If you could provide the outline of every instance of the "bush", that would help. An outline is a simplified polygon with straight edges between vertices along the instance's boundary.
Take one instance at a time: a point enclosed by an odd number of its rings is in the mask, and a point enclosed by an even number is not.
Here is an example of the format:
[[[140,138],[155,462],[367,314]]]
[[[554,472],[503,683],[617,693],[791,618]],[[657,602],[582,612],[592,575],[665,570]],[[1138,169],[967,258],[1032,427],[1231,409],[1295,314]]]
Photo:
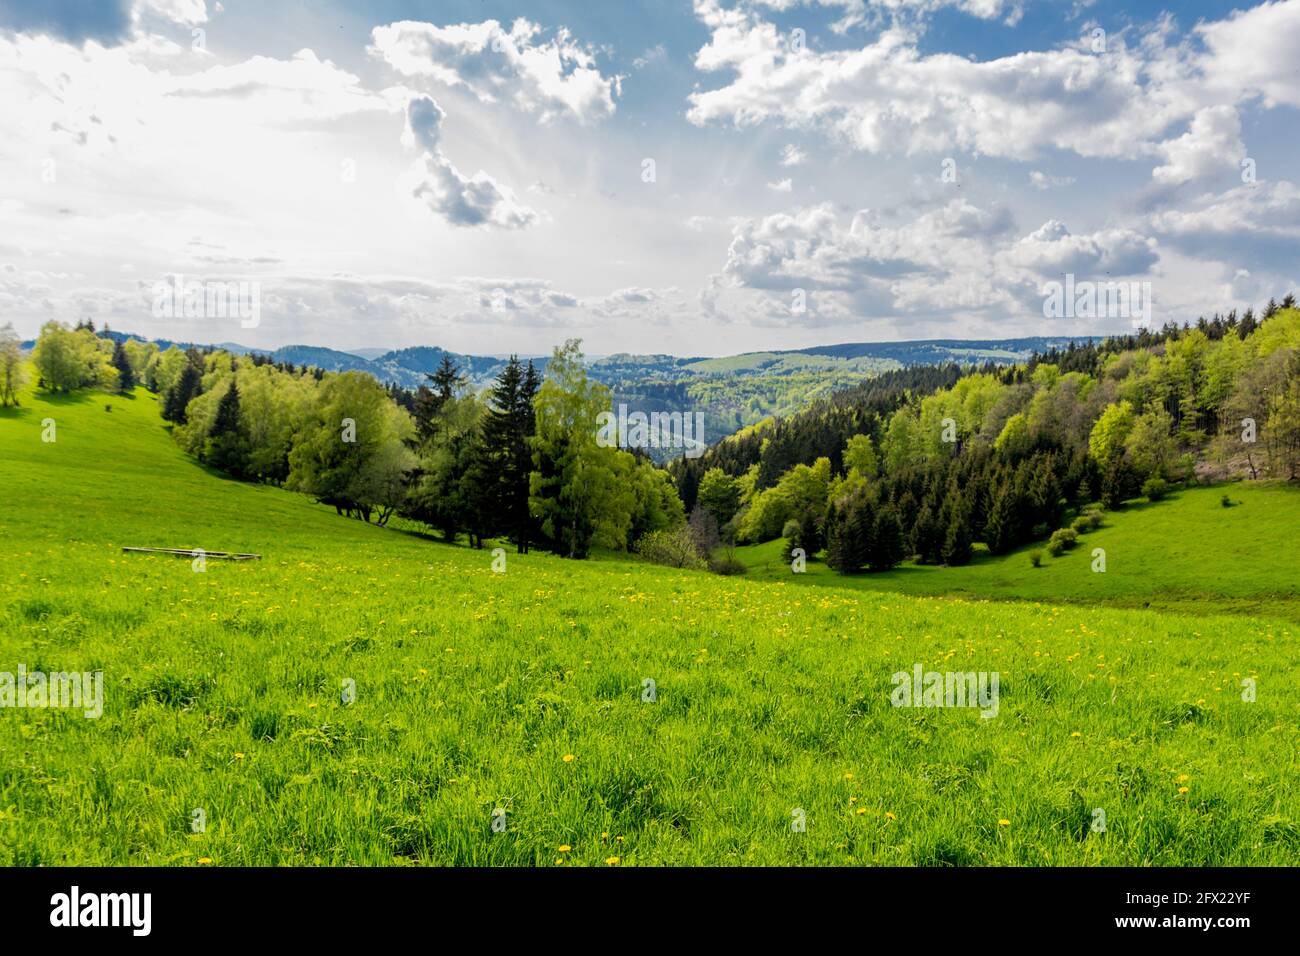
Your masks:
[[[714,573],[725,576],[744,575],[747,571],[747,565],[728,553],[709,562],[709,569]]]
[[[1049,551],[1053,544],[1058,545],[1060,550],[1068,550],[1072,548],[1076,545],[1078,538],[1078,533],[1074,530],[1070,528],[1062,528],[1054,532],[1049,540]]]
[[[673,529],[653,531],[645,535],[637,541],[633,550],[643,558],[654,563],[677,568],[685,568],[701,570],[706,567],[705,562],[699,557],[695,542],[687,526],[683,524]]]
[[[1228,494],[1224,493],[1221,498],[1220,502],[1222,507],[1227,508],[1232,507],[1234,503]]]
[[[1152,477],[1145,482],[1142,487],[1142,494],[1147,497],[1150,502],[1155,502],[1164,498],[1167,494],[1169,490],[1169,483],[1162,478],[1158,477]]]
[[[1049,541],[1045,549],[1048,554],[1053,557],[1059,557],[1065,549],[1064,545],[1054,536]]]
[[[1036,568],[1041,567],[1042,564],[1043,554],[1042,550],[1035,550],[1029,554],[1031,565]]]
[[[1070,529],[1077,534],[1084,534],[1094,529],[1094,526],[1090,517],[1086,515],[1080,515],[1071,522]]]

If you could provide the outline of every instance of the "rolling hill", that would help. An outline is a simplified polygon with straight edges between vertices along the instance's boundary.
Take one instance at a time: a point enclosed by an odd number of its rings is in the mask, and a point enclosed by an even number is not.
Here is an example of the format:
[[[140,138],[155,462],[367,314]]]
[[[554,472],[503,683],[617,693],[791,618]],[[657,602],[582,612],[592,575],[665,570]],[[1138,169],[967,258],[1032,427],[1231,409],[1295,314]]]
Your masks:
[[[1300,852],[1300,797],[1293,769],[1300,738],[1292,689],[1300,678],[1293,623],[1199,607],[1197,613],[1069,606],[1056,599],[1078,554],[1061,559],[1029,601],[921,597],[825,581],[823,588],[652,567],[620,556],[574,563],[542,554],[510,555],[496,574],[492,554],[347,520],[305,497],[227,480],[187,459],[167,436],[153,396],[24,394],[22,408],[0,410],[0,671],[103,671],[103,717],[87,719],[63,709],[0,710],[0,863],[26,865],[508,864],[537,866],[669,864],[1224,865],[1292,864]],[[1196,495],[1115,520],[1112,572],[1135,582],[1192,537],[1252,533],[1255,512],[1269,511],[1294,539],[1295,512],[1254,496],[1211,522]],[[892,675],[917,665],[1001,675],[996,717],[969,709],[891,707]],[[252,551],[263,559],[237,564],[121,553],[124,544]],[[1181,539],[1151,536],[1140,556],[1125,525],[1187,509]],[[1242,681],[1256,681],[1258,697],[1243,701]]]

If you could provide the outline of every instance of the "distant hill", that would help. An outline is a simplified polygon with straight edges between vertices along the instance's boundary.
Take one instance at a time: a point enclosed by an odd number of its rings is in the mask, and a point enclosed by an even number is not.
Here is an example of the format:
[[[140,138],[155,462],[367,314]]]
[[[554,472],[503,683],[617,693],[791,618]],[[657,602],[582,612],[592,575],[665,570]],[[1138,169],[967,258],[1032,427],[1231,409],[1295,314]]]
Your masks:
[[[706,441],[710,443],[771,416],[788,416],[816,399],[897,368],[953,362],[967,365],[988,362],[1008,364],[1026,360],[1032,353],[1098,338],[1086,336],[1055,336],[986,340],[945,339],[876,343],[853,343],[788,350],[759,351],[721,357],[678,357],[674,355],[618,353],[589,359],[589,375],[612,390],[615,402],[643,412],[703,411]],[[503,357],[454,353],[436,346],[420,346],[391,350],[369,348],[347,351],[312,345],[288,345],[269,353],[274,360],[336,372],[362,371],[381,381],[412,389],[424,384],[446,355],[454,361],[477,391],[488,388],[507,362]],[[229,341],[215,346],[239,355],[257,350]],[[142,337],[114,331],[107,334],[116,340]],[[163,348],[195,344],[155,340]],[[547,359],[534,357],[533,362],[543,374]]]

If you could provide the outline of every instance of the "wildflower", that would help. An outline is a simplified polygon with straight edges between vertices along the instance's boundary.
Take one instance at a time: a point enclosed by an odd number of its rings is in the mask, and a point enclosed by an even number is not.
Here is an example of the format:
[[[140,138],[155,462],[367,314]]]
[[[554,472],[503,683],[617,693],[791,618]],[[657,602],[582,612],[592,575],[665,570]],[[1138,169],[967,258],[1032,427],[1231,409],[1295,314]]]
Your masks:
[[[576,757],[572,754],[565,754],[562,758],[563,762],[568,763],[572,762]]]
[[[211,864],[212,861],[210,857],[202,857],[197,860],[197,864],[204,865]]]
[[[558,852],[563,853],[567,853],[571,851],[571,846],[567,844],[558,847]]]
[[[886,811],[885,815],[888,820],[897,820],[896,815],[891,812]]]
[[[606,865],[610,866],[614,866],[618,864],[620,858],[616,856],[610,856],[605,861]]]
[[[1002,827],[1007,827],[1011,825],[1011,821],[1007,819],[998,819],[998,825]]]

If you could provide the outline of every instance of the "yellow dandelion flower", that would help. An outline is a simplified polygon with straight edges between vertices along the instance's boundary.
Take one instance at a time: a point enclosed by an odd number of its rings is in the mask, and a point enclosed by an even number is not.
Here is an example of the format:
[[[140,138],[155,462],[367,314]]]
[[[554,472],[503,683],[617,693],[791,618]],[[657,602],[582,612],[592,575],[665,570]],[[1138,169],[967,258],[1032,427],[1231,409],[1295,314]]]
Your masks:
[[[212,861],[210,857],[202,857],[197,860],[197,864],[204,865],[211,864]]]
[[[888,820],[897,820],[896,815],[891,812],[886,811],[885,815]]]
[[[572,754],[565,754],[562,758],[563,762],[569,763],[575,760],[575,756]]]
[[[233,754],[233,758],[237,760],[242,760],[245,758],[245,754],[241,752],[237,752]]]
[[[862,815],[867,812],[866,808],[859,808],[855,811],[857,815]]]
[[[1007,819],[998,819],[998,825],[1002,827],[1007,827],[1011,825],[1011,821]]]
[[[1189,788],[1185,786],[1178,787],[1178,793],[1181,795],[1185,794],[1189,792]]]
[[[610,856],[605,861],[606,865],[610,866],[614,866],[618,864],[620,858],[616,856]]]
[[[558,852],[563,853],[567,853],[571,851],[571,846],[567,844],[558,847]]]
[[[1083,736],[1081,732],[1075,731],[1070,734],[1071,738],[1080,738]]]

